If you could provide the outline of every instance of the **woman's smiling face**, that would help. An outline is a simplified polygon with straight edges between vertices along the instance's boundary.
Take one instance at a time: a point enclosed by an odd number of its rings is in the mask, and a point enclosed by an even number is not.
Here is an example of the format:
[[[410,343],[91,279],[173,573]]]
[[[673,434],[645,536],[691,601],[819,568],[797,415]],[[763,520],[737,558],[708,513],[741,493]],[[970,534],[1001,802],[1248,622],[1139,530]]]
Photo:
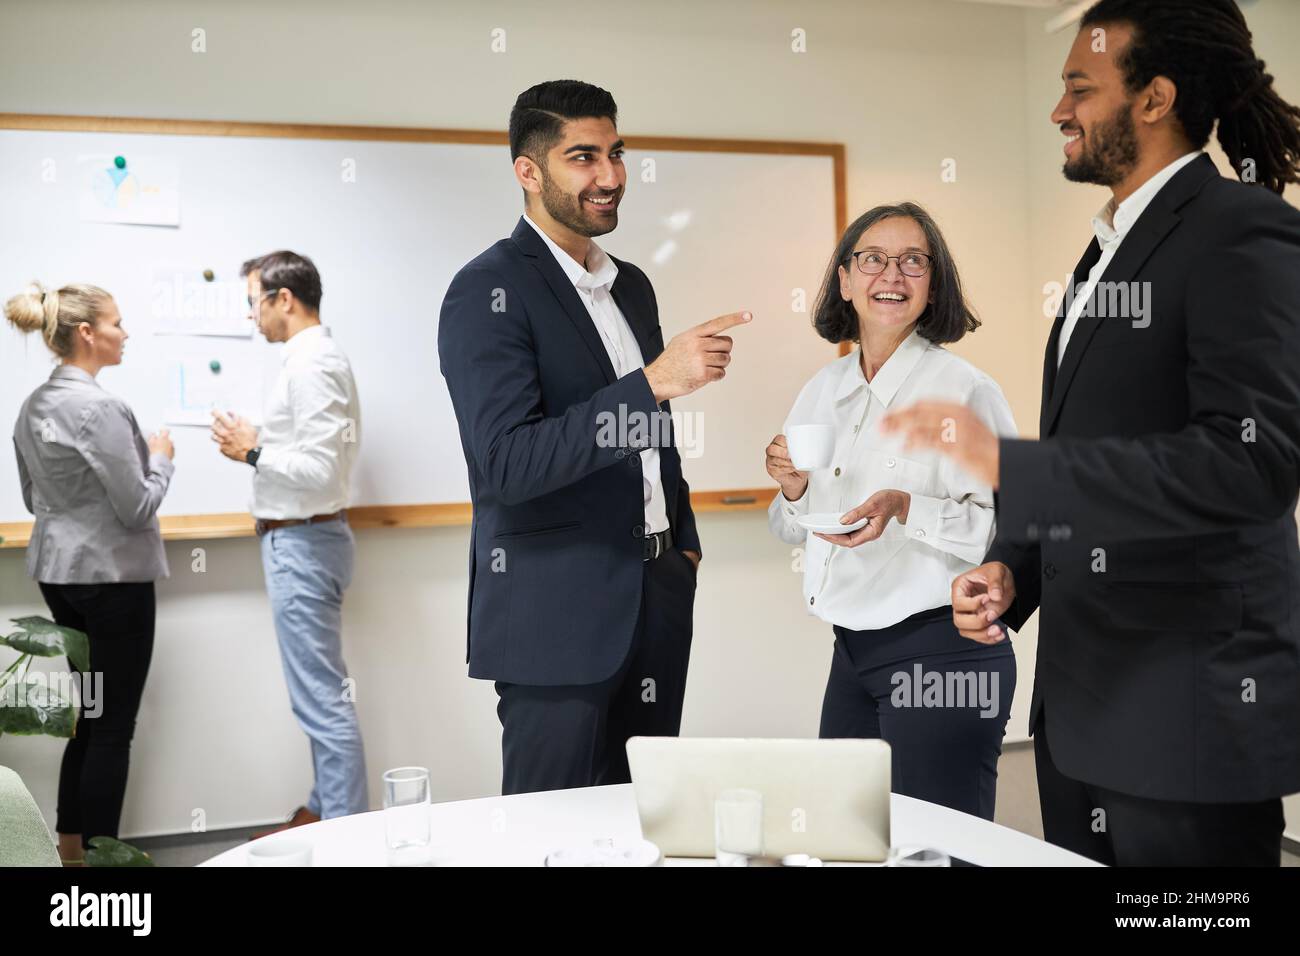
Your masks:
[[[843,298],[853,303],[863,332],[869,324],[881,329],[907,327],[917,321],[931,300],[931,271],[928,267],[931,251],[922,228],[912,218],[893,216],[875,223],[864,232],[854,247],[855,256],[839,266],[840,291]],[[921,253],[927,266],[925,274],[918,277],[905,275],[900,265],[909,253]],[[858,266],[865,259],[867,264],[884,262],[884,270],[874,275],[864,274]]]

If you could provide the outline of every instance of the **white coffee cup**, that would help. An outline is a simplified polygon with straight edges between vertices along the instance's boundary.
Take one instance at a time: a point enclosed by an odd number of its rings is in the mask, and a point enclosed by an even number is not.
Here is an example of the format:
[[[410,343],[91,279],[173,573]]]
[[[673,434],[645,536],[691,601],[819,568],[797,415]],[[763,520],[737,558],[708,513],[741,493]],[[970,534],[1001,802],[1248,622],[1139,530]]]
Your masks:
[[[312,845],[304,840],[277,838],[271,837],[256,841],[247,848],[247,864],[251,867],[310,867],[312,863]]]
[[[802,471],[824,468],[830,465],[834,454],[835,440],[834,426],[827,424],[804,424],[790,427],[786,435],[787,444],[794,467]]]

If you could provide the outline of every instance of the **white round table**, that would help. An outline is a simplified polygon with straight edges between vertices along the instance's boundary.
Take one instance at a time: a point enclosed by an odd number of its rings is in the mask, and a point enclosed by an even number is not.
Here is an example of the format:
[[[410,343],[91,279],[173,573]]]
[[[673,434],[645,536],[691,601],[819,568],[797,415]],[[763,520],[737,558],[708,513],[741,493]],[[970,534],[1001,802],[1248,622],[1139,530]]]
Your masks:
[[[611,838],[619,845],[639,840],[641,835],[632,786],[627,784],[438,803],[431,806],[432,866],[542,866],[548,853],[562,847],[587,845],[599,838]],[[916,845],[944,850],[951,856],[982,866],[1096,866],[1093,861],[1006,827],[941,806],[896,794],[891,794],[891,828],[893,845]],[[375,811],[321,821],[263,839],[268,840],[284,835],[312,845],[312,866],[387,866],[383,811]],[[233,848],[204,862],[204,866],[247,866],[247,845]],[[669,858],[665,865],[713,865],[712,859]]]

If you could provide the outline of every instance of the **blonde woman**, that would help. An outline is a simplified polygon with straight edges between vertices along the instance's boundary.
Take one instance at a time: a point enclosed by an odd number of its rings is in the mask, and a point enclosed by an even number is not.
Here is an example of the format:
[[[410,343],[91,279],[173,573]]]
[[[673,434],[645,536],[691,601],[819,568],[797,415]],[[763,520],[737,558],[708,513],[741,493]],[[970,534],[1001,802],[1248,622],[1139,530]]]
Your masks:
[[[38,285],[6,301],[5,318],[23,333],[38,333],[59,362],[48,379],[25,400],[15,425],[14,440],[23,499],[36,521],[27,552],[27,573],[36,580],[56,622],[88,633],[91,672],[102,675],[96,716],[88,717],[84,705],[75,736],[65,748],[60,771],[57,814],[60,853],[66,863],[80,862],[85,844],[96,835],[116,837],[127,779],[130,744],[152,653],[155,618],[154,580],[169,574],[156,515],[173,473],[174,446],[165,431],[144,439],[129,406],[100,387],[95,378],[103,367],[120,364],[127,335],[112,296],[95,285],[71,285],[49,292]]]
[[[980,325],[964,299],[955,263],[935,222],[919,205],[906,203],[872,208],[847,228],[830,262],[815,311],[814,330],[832,343],[854,342],[858,348],[820,370],[799,394],[784,428],[814,424],[832,426],[835,447],[828,467],[806,472],[795,469],[784,434],[776,436],[765,452],[768,473],[781,487],[769,509],[769,526],[782,541],[804,546],[804,608],[832,625],[836,639],[821,715],[820,737],[884,738],[891,746],[893,790],[992,820],[998,759],[1017,676],[1010,641],[987,647],[964,639],[953,626],[950,593],[951,580],[981,563],[995,531],[992,490],[933,452],[909,452],[877,427],[886,412],[927,396],[967,405],[996,434],[1015,435],[1015,425],[1001,389],[988,375],[943,348]],[[815,533],[800,523],[820,514],[831,524],[865,522],[850,533]]]

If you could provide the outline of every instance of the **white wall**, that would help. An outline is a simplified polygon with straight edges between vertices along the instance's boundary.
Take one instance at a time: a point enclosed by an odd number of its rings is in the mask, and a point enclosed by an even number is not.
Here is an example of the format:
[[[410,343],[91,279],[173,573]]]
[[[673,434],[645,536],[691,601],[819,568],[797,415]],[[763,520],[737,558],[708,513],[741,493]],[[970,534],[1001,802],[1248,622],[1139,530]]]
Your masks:
[[[936,0],[833,0],[809,6],[779,0],[579,4],[344,2],[272,5],[251,0],[99,3],[8,0],[0,9],[0,111],[261,121],[502,129],[516,93],[542,79],[577,75],[616,94],[624,133],[841,141],[847,145],[849,216],[879,202],[911,197],[929,207],[945,230],[984,328],[956,348],[1002,383],[1023,431],[1035,431],[1045,320],[1038,320],[1042,275],[1058,277],[1077,259],[1075,236],[1054,240],[1061,217],[1043,206],[1060,163],[1040,149],[1041,100],[1057,95],[1055,48],[1037,43],[1029,15],[1018,9]],[[174,575],[161,584],[157,647],[140,721],[122,832],[128,836],[186,830],[199,808],[212,828],[273,819],[304,800],[311,780],[307,746],[289,714],[254,541],[208,541],[206,573],[192,573],[187,542],[167,545]],[[499,786],[499,733],[491,685],[467,679],[464,666],[465,529],[358,532],[357,575],[345,607],[345,652],[357,684],[373,794],[381,769],[411,762],[435,768],[435,800],[492,794]],[[685,734],[814,735],[830,649],[829,628],[803,614],[789,549],[769,537],[761,513],[702,516],[704,546]],[[59,742],[0,738],[0,760],[22,773],[52,824]],[[23,575],[21,552],[0,551],[0,618],[44,610],[39,594]],[[1008,736],[1024,737],[1035,637],[1032,622],[1018,640],[1021,678]],[[490,53],[490,30],[506,29],[507,53]],[[206,30],[207,53],[191,53],[191,30]],[[790,34],[805,29],[807,53],[790,52]],[[943,160],[957,162],[957,182],[940,181]],[[1087,201],[1079,236],[1097,204]]]

